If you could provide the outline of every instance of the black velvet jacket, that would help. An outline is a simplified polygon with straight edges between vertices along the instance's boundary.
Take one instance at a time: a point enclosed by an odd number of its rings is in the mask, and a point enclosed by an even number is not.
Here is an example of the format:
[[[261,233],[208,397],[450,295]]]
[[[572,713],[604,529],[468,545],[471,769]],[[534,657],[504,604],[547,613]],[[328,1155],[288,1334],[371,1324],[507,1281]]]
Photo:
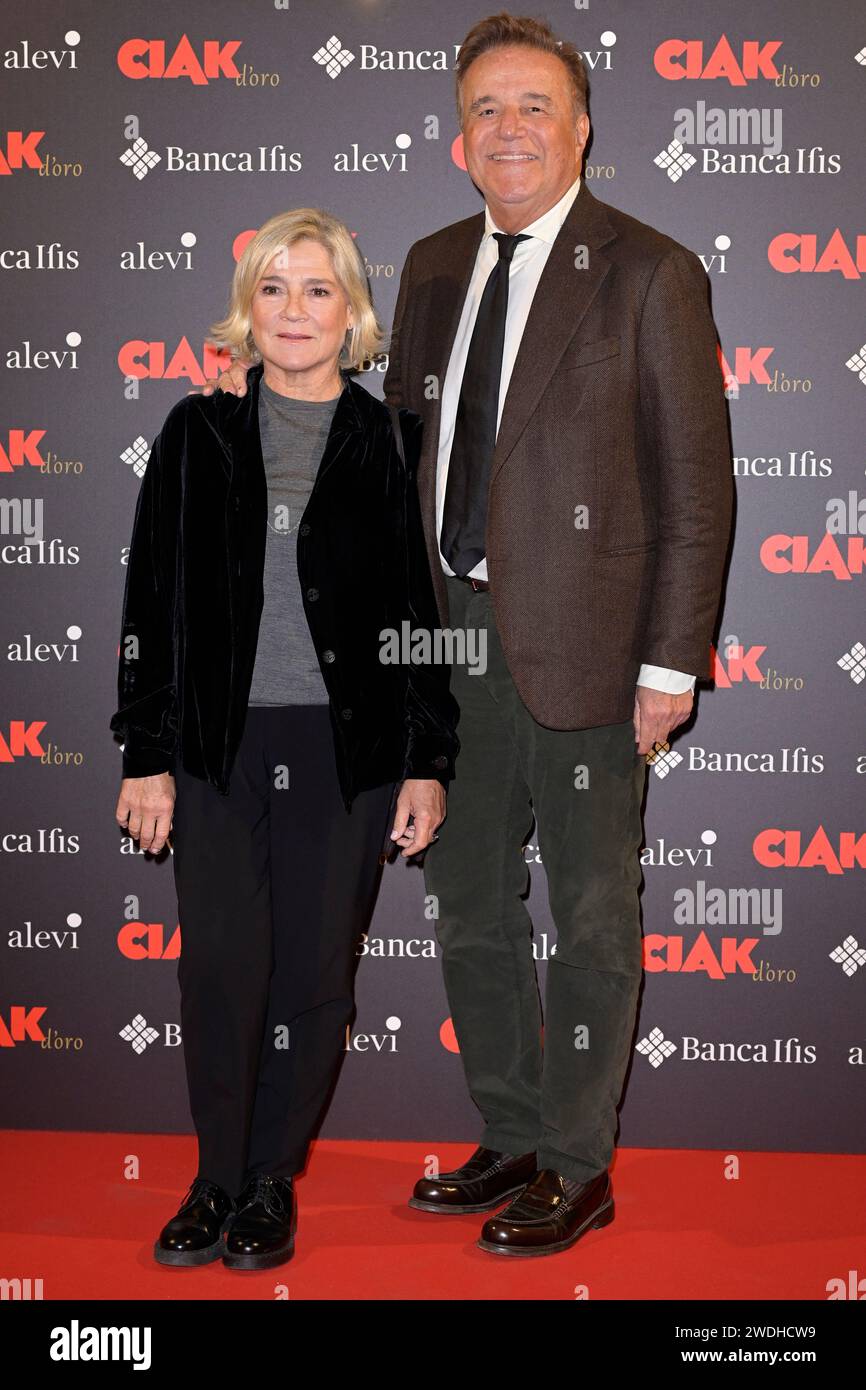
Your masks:
[[[183,768],[225,792],[245,721],[262,609],[267,492],[258,421],[261,362],[248,370],[246,395],[187,396],[172,408],[152,448],[138,496],[125,586],[118,678],[118,704],[109,726],[124,736],[123,776],[135,777],[173,770],[179,757]],[[438,621],[415,484],[423,423],[415,412],[400,410],[406,467],[399,456],[387,405],[346,377],[313,488],[298,530],[298,569],[304,607],[329,696],[338,777],[347,809],[358,792],[408,777],[450,781],[459,744],[455,731],[459,709],[450,693],[448,665],[388,664],[380,660],[382,629],[434,629]]]

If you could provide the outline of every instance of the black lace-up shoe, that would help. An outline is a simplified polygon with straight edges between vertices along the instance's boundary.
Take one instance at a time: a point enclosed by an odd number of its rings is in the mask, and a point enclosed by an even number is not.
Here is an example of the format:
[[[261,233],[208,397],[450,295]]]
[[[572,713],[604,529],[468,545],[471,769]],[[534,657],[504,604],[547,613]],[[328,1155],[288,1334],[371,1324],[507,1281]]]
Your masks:
[[[224,1250],[224,1236],[235,1210],[235,1202],[222,1187],[203,1178],[196,1178],[185,1195],[177,1213],[163,1229],[154,1247],[154,1257],[160,1263],[177,1266],[194,1266],[201,1265],[220,1259]]]
[[[588,1230],[605,1226],[614,1220],[614,1204],[610,1177],[607,1171],[583,1183],[571,1180],[554,1170],[544,1169],[505,1209],[484,1223],[477,1245],[484,1250],[499,1254],[517,1256],[538,1256],[568,1249]]]
[[[484,1211],[500,1205],[526,1185],[535,1175],[537,1166],[535,1152],[516,1156],[479,1146],[462,1167],[434,1178],[422,1179],[416,1182],[413,1195],[408,1204],[415,1209],[452,1214],[462,1214]]]
[[[287,1262],[294,1254],[294,1233],[297,1222],[296,1204],[292,1180],[264,1174],[255,1174],[245,1185],[236,1202],[237,1211],[227,1238],[223,1262],[226,1267],[243,1270],[254,1270],[268,1268]]]

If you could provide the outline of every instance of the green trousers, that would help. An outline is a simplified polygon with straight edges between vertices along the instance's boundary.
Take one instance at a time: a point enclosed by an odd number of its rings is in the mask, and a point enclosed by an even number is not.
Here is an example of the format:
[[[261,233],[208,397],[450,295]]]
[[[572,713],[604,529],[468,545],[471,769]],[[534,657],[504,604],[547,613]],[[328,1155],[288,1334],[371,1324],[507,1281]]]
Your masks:
[[[551,1168],[582,1182],[606,1170],[613,1156],[619,1103],[631,1051],[642,965],[639,899],[642,801],[647,772],[645,757],[637,752],[632,721],[572,731],[551,730],[537,723],[520,698],[509,674],[495,626],[490,596],[448,576],[449,626],[486,633],[486,671],[473,674],[469,665],[453,665],[451,690],[460,705],[460,752],[448,794],[447,817],[425,858],[425,890],[438,899],[436,934],[441,950],[445,985],[468,1088],[485,1122],[479,1143],[512,1154],[536,1151],[539,1168]],[[524,850],[534,816],[557,937],[556,951],[548,960],[543,1019],[531,942],[532,924],[525,902],[530,877]]]

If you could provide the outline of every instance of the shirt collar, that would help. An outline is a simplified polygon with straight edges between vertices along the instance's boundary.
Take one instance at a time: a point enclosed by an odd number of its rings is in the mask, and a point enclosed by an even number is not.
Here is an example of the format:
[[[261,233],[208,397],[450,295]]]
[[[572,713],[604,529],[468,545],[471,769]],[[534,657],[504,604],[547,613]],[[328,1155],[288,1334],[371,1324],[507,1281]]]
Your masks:
[[[559,201],[533,222],[521,230],[521,234],[535,237],[546,242],[553,243],[578,193],[582,177],[578,175],[573,184],[568,188]],[[492,218],[489,209],[485,203],[485,240],[501,230]]]

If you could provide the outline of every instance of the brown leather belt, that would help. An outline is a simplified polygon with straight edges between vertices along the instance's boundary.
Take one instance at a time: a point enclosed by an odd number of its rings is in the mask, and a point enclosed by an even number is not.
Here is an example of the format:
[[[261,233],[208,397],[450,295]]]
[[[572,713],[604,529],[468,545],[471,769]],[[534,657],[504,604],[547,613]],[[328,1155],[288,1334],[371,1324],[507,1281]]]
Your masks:
[[[488,591],[490,587],[489,581],[469,577],[453,576],[463,582],[469,584],[475,592],[482,591]]]

